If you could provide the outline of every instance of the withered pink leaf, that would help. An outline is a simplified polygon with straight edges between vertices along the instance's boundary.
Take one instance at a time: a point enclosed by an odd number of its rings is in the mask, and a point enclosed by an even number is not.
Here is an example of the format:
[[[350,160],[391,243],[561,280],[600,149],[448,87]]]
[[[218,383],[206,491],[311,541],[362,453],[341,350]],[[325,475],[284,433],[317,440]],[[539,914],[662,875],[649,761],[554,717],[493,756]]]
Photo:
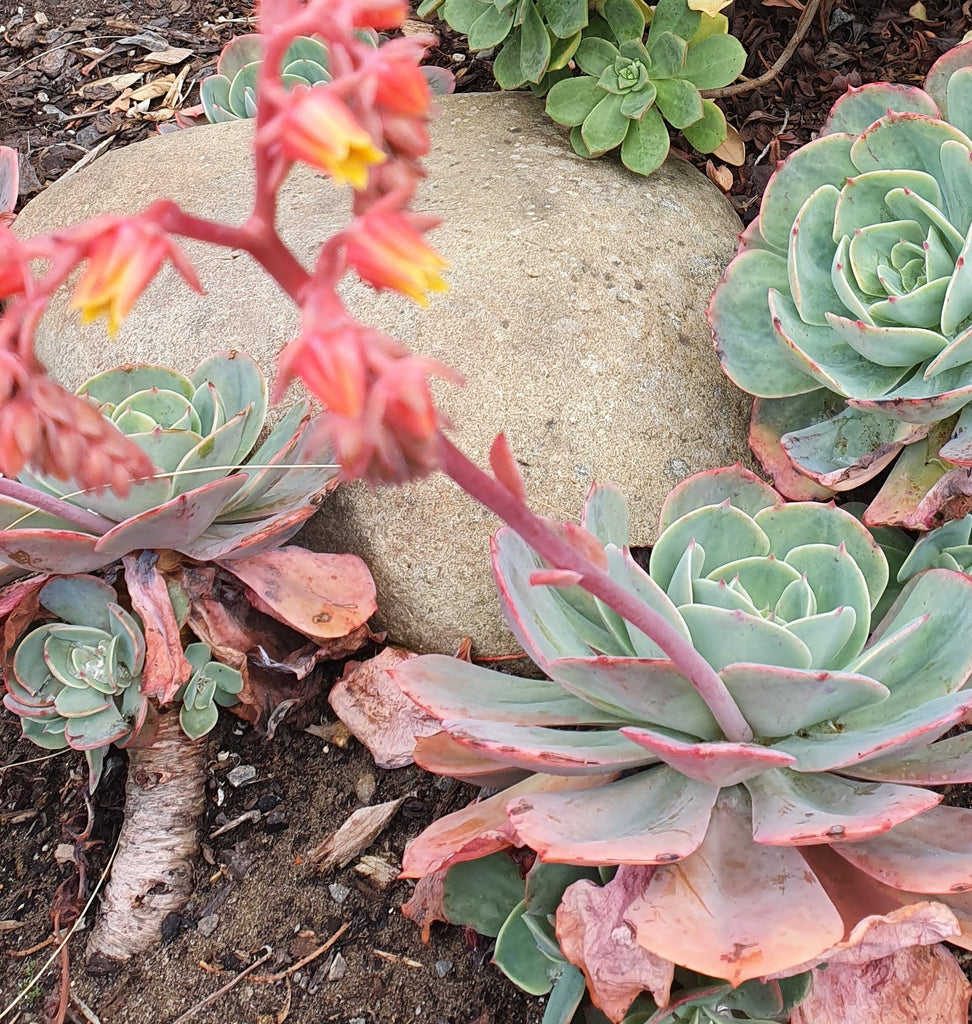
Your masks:
[[[358,556],[310,552],[297,546],[288,546],[249,557],[220,562],[221,567],[244,582],[251,592],[251,599],[256,607],[309,637],[325,639],[343,636],[364,624],[377,608],[374,583],[363,561]]]
[[[416,764],[428,771],[492,788],[505,788],[523,780],[529,774],[521,769],[509,768],[494,759],[484,756],[457,743],[448,733],[438,732],[430,736],[416,739],[413,755]]]
[[[824,969],[815,969],[810,994],[792,1013],[791,1024],[951,1024],[967,1024],[971,988],[953,955],[941,945],[909,947],[864,964],[831,963]]]
[[[652,954],[636,942],[633,929],[625,920],[625,914],[631,902],[641,896],[655,868],[622,865],[611,882],[602,887],[588,880],[577,881],[566,889],[556,916],[556,933],[564,956],[584,972],[594,1004],[614,1022],[621,1021],[633,1000],[643,991],[648,990],[661,1008],[668,1004],[674,968],[673,963]]]
[[[442,869],[419,879],[417,882],[412,896],[401,908],[403,914],[420,926],[422,942],[426,944],[430,941],[431,925],[436,922],[450,923],[444,909],[444,881],[446,870]]]
[[[171,702],[177,690],[192,676],[192,666],[184,656],[179,627],[164,578],[157,568],[157,555],[151,551],[144,551],[137,555],[126,555],[123,559],[125,580],[133,608],[141,619],[146,643],[146,657],[141,679],[141,693],[155,697],[162,703]]]
[[[369,749],[378,767],[389,769],[398,768],[412,763],[416,737],[429,736],[440,730],[439,721],[421,709],[402,692],[394,677],[395,667],[417,656],[402,649],[388,647],[375,657],[362,662],[349,662],[342,677],[331,690],[328,700],[333,710],[356,738]]]

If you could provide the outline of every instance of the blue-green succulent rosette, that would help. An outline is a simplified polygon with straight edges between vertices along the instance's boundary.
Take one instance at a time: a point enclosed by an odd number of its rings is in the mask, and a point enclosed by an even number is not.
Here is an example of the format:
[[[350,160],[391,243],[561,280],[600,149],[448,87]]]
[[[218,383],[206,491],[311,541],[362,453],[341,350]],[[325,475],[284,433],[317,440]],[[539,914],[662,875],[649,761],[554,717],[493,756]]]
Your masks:
[[[892,465],[890,475],[865,515],[867,523],[926,528],[968,510],[972,497],[972,164],[972,42],[947,52],[931,69],[923,89],[880,83],[849,90],[834,106],[818,138],[796,151],[769,179],[758,219],[742,234],[740,248],[710,300],[708,317],[723,369],[737,385],[755,396],[750,444],[781,492],[794,499],[821,498],[858,486]]]

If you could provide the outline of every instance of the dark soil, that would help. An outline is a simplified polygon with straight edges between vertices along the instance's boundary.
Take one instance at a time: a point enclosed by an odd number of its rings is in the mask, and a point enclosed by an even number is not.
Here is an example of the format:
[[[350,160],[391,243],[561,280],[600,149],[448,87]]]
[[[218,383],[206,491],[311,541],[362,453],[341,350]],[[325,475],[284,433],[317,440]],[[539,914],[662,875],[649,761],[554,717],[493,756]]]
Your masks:
[[[412,890],[409,882],[393,882],[383,890],[354,870],[356,862],[323,876],[307,868],[307,854],[362,804],[407,798],[383,836],[366,852],[398,865],[405,843],[435,818],[464,804],[471,791],[411,769],[379,773],[365,750],[353,740],[343,746],[283,725],[271,743],[225,720],[211,737],[208,800],[195,896],[182,917],[168,922],[166,944],[111,979],[91,979],[82,972],[84,930],[70,942],[72,991],[68,1020],[122,1024],[171,1024],[270,950],[253,977],[282,974],[346,923],[350,927],[327,952],[279,982],[246,979],[193,1015],[198,1023],[336,1024],[537,1024],[543,1003],[520,994],[489,965],[489,942],[453,929],[436,928],[428,948],[399,909]],[[223,43],[253,26],[250,7],[226,7],[218,0],[88,0],[81,9],[71,0],[0,1],[0,141],[22,152],[22,202],[83,161],[146,136],[177,109],[197,102],[198,81],[211,72]],[[60,986],[60,961],[43,970],[51,954],[52,908],[69,924],[77,902],[79,863],[90,893],[105,869],[121,818],[125,755],[115,758],[96,797],[94,831],[85,840],[84,760],[73,752],[44,760],[43,751],[19,739],[19,726],[2,711],[0,737],[0,780],[0,1021],[41,1022]],[[969,30],[971,0],[926,0],[928,22],[909,14],[910,0],[879,3],[863,0],[824,1],[820,16],[784,73],[767,87],[724,102],[726,111],[747,142],[747,163],[732,170],[731,198],[745,220],[756,214],[760,192],[778,160],[812,137],[832,103],[848,86],[883,79],[919,85],[931,63]],[[738,0],[730,12],[732,27],[751,53],[747,75],[757,76],[780,55],[800,13],[785,0]],[[430,60],[455,70],[460,92],[493,88],[488,60],[466,53],[462,39],[445,30]],[[234,790],[226,772],[241,763],[256,768],[255,782]],[[253,818],[213,838],[220,826],[253,809]],[[334,721],[322,695],[318,711],[325,724]],[[168,74],[176,81],[167,98],[158,83]],[[7,1014],[4,1007],[22,993],[27,995]],[[687,154],[705,171],[707,158]],[[140,75],[125,86],[117,75]],[[154,82],[154,91],[130,93]]]

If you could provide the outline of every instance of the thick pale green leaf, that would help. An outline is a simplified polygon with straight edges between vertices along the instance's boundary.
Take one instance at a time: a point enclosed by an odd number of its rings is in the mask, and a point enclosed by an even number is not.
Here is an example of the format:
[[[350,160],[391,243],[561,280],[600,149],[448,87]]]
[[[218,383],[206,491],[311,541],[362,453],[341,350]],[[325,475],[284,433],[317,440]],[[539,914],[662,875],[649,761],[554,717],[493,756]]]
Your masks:
[[[972,159],[966,147],[957,141],[947,141],[941,148],[941,155],[943,175],[944,208],[947,212],[950,223],[963,235],[967,234],[972,223]]]
[[[89,379],[78,388],[78,394],[87,395],[99,403],[109,403],[116,406],[131,394],[156,387],[176,391],[191,400],[195,389],[191,381],[177,371],[153,364],[135,363],[108,370]]]
[[[822,326],[827,323],[827,314],[842,313],[846,309],[832,282],[832,270],[838,244],[833,239],[832,224],[841,193],[832,185],[826,184],[811,193],[794,220],[787,259],[787,268],[791,295],[802,319],[808,323]]]
[[[622,143],[621,152],[622,163],[631,171],[647,176],[662,165],[669,152],[670,142],[667,130],[660,114],[653,107],[646,110],[640,121],[632,121]]]
[[[728,504],[704,506],[682,516],[665,529],[654,545],[649,564],[650,575],[663,589],[667,587],[682,556],[690,541],[694,540],[706,550],[702,573],[707,575],[727,562],[751,555],[765,555],[770,553],[770,542],[766,535],[748,514]]]
[[[886,197],[886,202],[892,213],[901,220],[914,220],[927,232],[929,228],[936,228],[953,256],[957,256],[964,242],[964,236],[955,229],[939,206],[904,187],[900,187],[891,190]]]
[[[583,72],[596,78],[607,68],[613,65],[619,54],[617,48],[606,39],[585,35],[580,44],[575,54],[575,61]]]
[[[624,138],[630,123],[627,117],[620,111],[625,97],[619,94],[605,94],[584,120],[581,129],[581,135],[586,146],[593,156],[597,156],[618,146]]]
[[[940,325],[942,307],[948,285],[948,278],[942,278],[917,287],[909,293],[901,296],[892,295],[887,299],[872,304],[869,311],[875,320],[881,320],[915,328],[936,329]]]
[[[584,973],[572,964],[567,964],[554,985],[547,1000],[541,1024],[570,1024],[586,993],[586,981]]]
[[[695,509],[708,505],[719,505],[728,499],[733,506],[753,517],[762,510],[783,504],[780,495],[753,473],[738,464],[734,466],[709,470],[692,475],[675,486],[664,500],[660,515],[660,530],[663,531],[674,522]]]
[[[526,84],[527,79],[521,67],[520,54],[520,35],[516,33],[509,37],[502,45],[493,62],[493,73],[498,86],[504,90],[516,89]]]
[[[728,665],[740,662],[752,662],[808,670],[811,665],[811,652],[799,638],[785,628],[762,618],[739,611],[730,611],[710,606],[693,605],[683,607],[680,611],[690,631],[695,648],[717,672]]]
[[[472,27],[488,6],[494,6],[487,0],[444,0],[440,12],[451,28],[464,35],[468,35]]]
[[[686,40],[692,39],[698,31],[702,20],[701,13],[690,9],[684,0],[659,0],[654,9],[650,27],[649,39],[665,32],[670,32]]]
[[[533,933],[523,920],[525,905],[521,901],[503,924],[497,938],[493,959],[505,974],[522,990],[532,995],[543,995],[550,991],[552,985],[551,972],[553,965],[538,949]]]
[[[605,0],[599,9],[619,44],[627,40],[641,40],[645,30],[645,18],[641,7],[632,0]]]
[[[914,87],[883,82],[864,85],[860,88],[850,88],[833,106],[820,134],[848,133],[858,135],[887,114],[889,110],[901,113],[912,112],[935,118],[940,116],[939,108],[926,91]]]
[[[109,614],[109,603],[117,600],[116,590],[102,580],[92,576],[73,576],[51,579],[38,594],[39,603],[62,622],[93,627],[99,630],[108,631],[110,623]]]
[[[858,353],[870,361],[885,366],[910,367],[941,354],[949,343],[939,332],[921,328],[897,326],[876,326],[857,319],[827,314],[826,321],[839,336]],[[968,359],[972,362],[972,351],[968,351]]]
[[[735,80],[743,70],[747,57],[746,52],[741,42],[733,35],[714,34],[689,47],[681,73],[682,77],[690,81],[700,90],[722,88]]]
[[[558,863],[546,863],[538,858],[527,873],[523,897],[527,913],[539,917],[554,914],[559,906],[565,889],[576,881],[583,879],[599,880],[598,872],[592,868]],[[598,792],[604,791],[599,787]]]
[[[947,334],[954,334],[972,315],[972,230],[970,230],[957,259],[954,273],[949,281],[941,308],[941,330]]]
[[[578,126],[582,124],[604,95],[603,91],[599,89],[595,78],[584,75],[576,78],[566,79],[555,84],[547,95],[546,112],[555,121],[561,124],[572,126]]]
[[[179,718],[182,729],[190,739],[198,739],[207,734],[214,728],[218,720],[218,708],[211,702],[201,707],[192,707],[184,704],[180,710]]]
[[[883,701],[888,695],[888,689],[868,676],[843,672],[800,671],[771,665],[750,664],[729,665],[721,670],[720,675],[733,698],[758,737],[773,738],[794,734],[821,722],[831,721],[853,710]]]
[[[716,350],[725,372],[736,385],[749,393],[765,398],[780,398],[818,390],[821,386],[804,368],[788,347],[780,345],[768,302],[770,289],[789,291],[786,260],[777,254],[761,249],[744,249],[730,262],[723,279],[712,294],[707,314],[715,339]]]
[[[513,7],[501,11],[491,4],[478,4],[482,12],[466,33],[470,49],[476,51],[497,46],[505,40],[513,27]],[[451,0],[447,0],[445,10],[448,21]]]
[[[520,59],[521,69],[528,82],[539,82],[548,69],[552,51],[551,40],[536,3],[532,0],[523,0],[523,19],[520,28]]]
[[[588,6],[586,0],[539,0],[539,4],[544,20],[556,36],[562,39],[570,37],[588,25]]]
[[[685,59],[687,47],[684,39],[670,32],[656,33],[649,37],[647,48],[651,61],[650,75],[653,81],[672,78],[681,73]]]
[[[774,174],[767,184],[760,212],[760,230],[766,240],[780,250],[787,251],[793,222],[807,198],[822,185],[829,184],[841,189],[849,177],[853,177],[859,169],[851,159],[851,148],[855,141],[852,135],[840,133],[819,138],[796,150]]]
[[[751,607],[743,609],[767,615],[774,609],[785,590],[792,584],[801,582],[801,574],[783,561],[784,550],[772,550],[772,557],[752,556],[725,563],[710,571],[707,580],[696,581],[696,594],[711,593],[712,587],[722,582],[729,586],[730,593],[740,593]],[[722,605],[717,601],[713,603],[721,607],[742,607],[738,605]],[[700,596],[696,596],[699,603],[709,603]]]
[[[936,179],[927,173],[915,170],[899,169],[873,171],[857,175],[850,179],[840,191],[840,196],[834,217],[833,238],[836,243],[843,236],[852,237],[856,229],[897,219],[885,201],[889,192],[901,188],[907,188],[936,207],[940,207],[942,200],[942,191]]]
[[[682,79],[670,78],[668,79],[656,79],[654,83],[657,91],[656,102],[661,113],[674,128],[683,129],[700,120],[703,115],[702,99],[694,85]]]
[[[442,883],[442,899],[443,909],[450,923],[470,927],[479,934],[494,937],[498,935],[505,921],[524,896],[524,881],[517,864],[506,851],[500,851],[480,858],[455,864],[447,870]]]

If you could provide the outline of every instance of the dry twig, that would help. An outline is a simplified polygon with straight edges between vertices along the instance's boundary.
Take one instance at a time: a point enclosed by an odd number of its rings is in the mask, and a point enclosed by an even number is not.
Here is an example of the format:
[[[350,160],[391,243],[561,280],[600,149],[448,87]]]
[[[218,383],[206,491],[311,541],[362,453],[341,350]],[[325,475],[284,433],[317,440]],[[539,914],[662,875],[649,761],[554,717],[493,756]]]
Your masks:
[[[175,1020],[171,1024],[182,1024],[192,1018],[200,1011],[222,996],[269,959],[273,952],[270,947],[263,947],[266,951],[260,958],[236,975],[227,983],[192,1007]]]
[[[316,959],[333,946],[337,941],[350,927],[350,922],[344,922],[322,945],[286,969],[271,975],[259,975],[250,980],[255,983],[272,984],[288,978],[297,971]]]

